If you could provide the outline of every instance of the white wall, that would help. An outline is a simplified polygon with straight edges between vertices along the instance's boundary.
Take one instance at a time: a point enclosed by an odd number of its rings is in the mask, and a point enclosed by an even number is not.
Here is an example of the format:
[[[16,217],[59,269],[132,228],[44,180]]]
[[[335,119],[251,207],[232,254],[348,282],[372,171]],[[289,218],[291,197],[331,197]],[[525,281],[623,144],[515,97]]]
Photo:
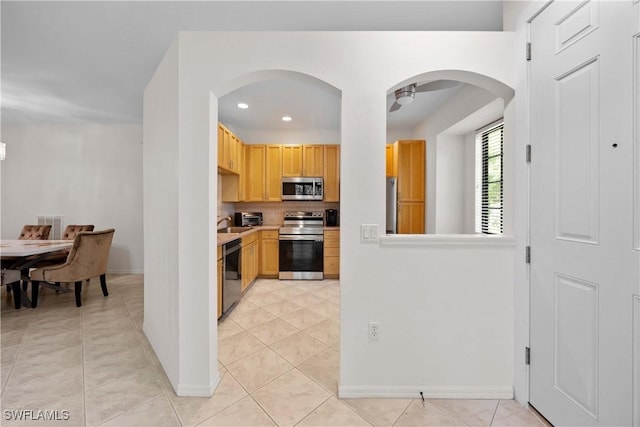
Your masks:
[[[238,127],[229,127],[230,130],[240,137],[246,144],[340,144],[340,129],[309,129],[295,130],[273,129],[246,129]]]
[[[216,132],[211,117],[217,117],[217,98],[260,77],[258,70],[289,70],[317,77],[342,91],[341,126],[341,353],[340,396],[401,395],[417,397],[417,389],[433,396],[510,397],[512,388],[512,252],[510,239],[455,240],[455,249],[448,243],[436,243],[426,235],[407,242],[400,236],[382,237],[380,244],[360,242],[360,223],[383,224],[386,127],[386,94],[390,87],[420,78],[452,76],[465,82],[486,84],[496,94],[511,97],[512,72],[511,33],[390,32],[232,32],[202,33],[181,33],[179,40],[179,135],[180,159],[173,159],[173,167],[179,166],[179,211],[192,212],[190,229],[209,230],[217,207],[213,206],[217,177],[215,172]],[[170,251],[172,256],[194,258],[187,269],[180,265],[179,281],[160,278],[159,288],[179,287],[182,300],[174,313],[184,332],[210,329],[209,314],[214,312],[215,282],[215,257],[209,256],[216,236],[203,233],[187,233]],[[367,322],[381,321],[381,339],[375,343],[368,340]],[[201,195],[211,192],[211,215],[202,215]],[[145,128],[162,128],[161,117],[145,117]],[[201,354],[194,350],[183,354],[199,365]],[[193,169],[182,177],[183,153]],[[159,96],[162,88],[149,88],[146,96]],[[441,316],[445,308],[460,315],[454,318]],[[155,258],[149,260],[149,269],[166,260]],[[209,348],[215,349],[215,332],[209,334]],[[188,341],[208,336],[189,332]],[[209,151],[209,165],[197,158]],[[209,380],[204,369],[201,385]],[[209,177],[199,169],[209,167]],[[182,337],[173,345],[184,346]],[[473,341],[465,330],[474,332]],[[438,303],[443,310],[432,310]],[[150,167],[159,161],[150,159]],[[363,192],[362,188],[380,190]],[[196,261],[208,267],[196,266]]]
[[[464,206],[463,233],[467,234],[471,234],[475,233],[475,196],[476,178],[475,174],[476,170],[475,160],[476,150],[476,136],[475,131],[463,136],[464,154],[464,162],[463,166],[464,174],[463,190]]]
[[[112,273],[143,273],[142,194],[142,127],[138,125],[72,125],[45,124],[41,125],[2,125],[2,137],[7,146],[7,157],[2,163],[2,238],[16,239],[24,225],[37,223],[37,215],[63,215],[63,224],[94,224],[97,230],[111,228],[116,229],[109,260],[108,271]]]
[[[437,138],[436,150],[437,154],[436,187],[436,218],[435,233],[440,234],[459,234],[464,233],[464,210],[465,202],[464,198],[465,190],[464,185],[466,172],[464,168],[465,162],[464,137],[457,135],[440,134]]]
[[[437,206],[439,199],[437,193],[439,175],[437,170],[439,164],[437,142],[439,134],[494,100],[497,96],[477,86],[465,85],[452,96],[444,105],[418,125],[414,131],[413,139],[425,139],[427,143],[427,154],[426,217],[426,233],[438,233],[436,225],[439,220],[439,215],[449,215],[447,210],[439,210]]]
[[[177,43],[174,43],[168,50],[145,91],[143,115],[144,127],[144,184],[145,280],[144,319],[143,330],[163,366],[167,376],[175,389],[179,378],[180,370],[177,343],[179,339],[178,287],[166,285],[178,282],[177,255],[174,249],[177,245],[178,185],[178,172],[176,163],[178,131],[178,76]],[[165,230],[158,234],[156,230]]]

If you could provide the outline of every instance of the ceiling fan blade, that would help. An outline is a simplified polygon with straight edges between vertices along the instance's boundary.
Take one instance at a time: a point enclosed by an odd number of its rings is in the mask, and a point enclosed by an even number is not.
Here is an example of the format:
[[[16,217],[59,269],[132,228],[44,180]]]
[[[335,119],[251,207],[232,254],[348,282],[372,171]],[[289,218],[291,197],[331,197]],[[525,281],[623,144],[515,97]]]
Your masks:
[[[389,111],[389,112],[393,112],[398,110],[401,106],[402,105],[394,101],[394,103],[391,107]]]
[[[460,85],[460,82],[447,80],[439,80],[416,86],[415,92],[425,92],[438,90],[450,88],[455,87]]]

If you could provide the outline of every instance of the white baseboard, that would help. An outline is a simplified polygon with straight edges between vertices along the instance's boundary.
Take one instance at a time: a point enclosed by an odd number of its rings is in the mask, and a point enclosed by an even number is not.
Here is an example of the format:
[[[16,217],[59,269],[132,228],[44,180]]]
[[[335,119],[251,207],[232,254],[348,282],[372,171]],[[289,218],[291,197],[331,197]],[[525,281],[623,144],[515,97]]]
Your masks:
[[[144,270],[142,269],[136,269],[132,270],[128,269],[110,269],[106,272],[109,274],[144,274]]]
[[[420,398],[420,392],[423,393],[424,398],[459,399],[513,399],[513,386],[339,386],[338,394],[339,398]]]
[[[180,384],[176,389],[176,395],[183,397],[211,397],[216,389],[220,381],[220,376],[217,374],[212,385],[206,386],[196,385]]]

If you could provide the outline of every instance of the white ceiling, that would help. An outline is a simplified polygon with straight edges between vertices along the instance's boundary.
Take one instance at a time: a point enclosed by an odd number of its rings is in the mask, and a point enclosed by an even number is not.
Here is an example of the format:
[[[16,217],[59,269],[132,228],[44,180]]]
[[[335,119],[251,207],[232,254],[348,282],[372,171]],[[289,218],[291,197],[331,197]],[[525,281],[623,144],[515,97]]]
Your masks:
[[[309,1],[87,1],[4,1],[0,3],[1,23],[2,123],[80,123],[87,122],[110,123],[141,123],[143,90],[167,48],[179,30],[451,30],[502,31],[502,1]],[[339,93],[325,87],[297,81],[270,81],[247,86],[221,99],[220,114],[222,121],[242,120],[243,128],[276,128],[284,124],[279,119],[286,111],[295,119],[287,126],[339,127]],[[457,89],[418,94],[413,103],[390,115],[398,127],[411,126],[418,115],[422,118],[441,100]],[[238,111],[236,95],[251,105],[247,111]]]

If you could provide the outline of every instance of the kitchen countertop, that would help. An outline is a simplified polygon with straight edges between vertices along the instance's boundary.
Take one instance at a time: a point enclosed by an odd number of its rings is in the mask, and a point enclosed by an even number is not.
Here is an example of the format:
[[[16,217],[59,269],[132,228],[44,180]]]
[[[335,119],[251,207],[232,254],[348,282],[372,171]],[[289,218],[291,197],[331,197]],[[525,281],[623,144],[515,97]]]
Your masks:
[[[264,225],[262,226],[254,227],[244,232],[238,233],[219,233],[217,236],[217,245],[219,246],[227,243],[232,241],[236,239],[245,237],[262,230],[279,230],[280,226],[278,225]],[[338,230],[341,228],[338,226],[324,226],[322,230]]]
[[[256,232],[263,230],[278,230],[281,226],[271,225],[261,226],[254,227],[246,231],[239,233],[218,233],[217,238],[217,245],[219,246],[225,244],[234,240],[248,236]]]

